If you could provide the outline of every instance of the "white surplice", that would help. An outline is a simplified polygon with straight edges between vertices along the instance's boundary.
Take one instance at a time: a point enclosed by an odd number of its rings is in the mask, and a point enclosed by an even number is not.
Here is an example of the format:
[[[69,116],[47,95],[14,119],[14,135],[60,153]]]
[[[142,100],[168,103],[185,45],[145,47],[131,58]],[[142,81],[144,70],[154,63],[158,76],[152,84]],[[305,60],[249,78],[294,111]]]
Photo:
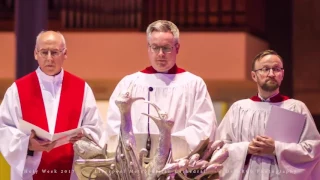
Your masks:
[[[126,90],[133,81],[134,85],[132,93],[132,97],[142,97],[156,104],[159,108],[168,113],[168,119],[174,121],[174,125],[172,131],[172,136],[178,137],[187,142],[186,149],[193,150],[200,141],[206,138],[210,138],[213,140],[214,133],[217,125],[214,108],[205,83],[203,79],[189,72],[185,72],[174,74],[168,74],[158,73],[148,74],[141,72],[137,72],[123,78],[118,84],[113,92],[109,102],[109,108],[107,112],[107,124],[106,133],[107,138],[119,134],[120,126],[120,113],[115,101],[120,92]],[[149,105],[142,100],[138,100],[132,104],[131,117],[132,115],[133,127],[134,133],[143,133],[148,134],[148,117],[141,114],[144,113],[148,114],[148,106]],[[155,123],[150,118],[150,134],[159,134],[159,131]],[[151,105],[149,114],[158,116],[155,110]]]
[[[28,135],[21,132],[18,128],[19,120],[22,119],[22,115],[19,97],[17,87],[14,82],[7,90],[1,105],[0,110],[0,149],[2,154],[11,167],[11,180],[30,180],[37,169],[41,160],[42,152],[34,152],[34,156],[27,156],[27,152],[30,134]],[[40,84],[41,91],[44,103],[50,133],[54,132],[61,91],[63,77],[64,71],[62,70],[57,76],[49,76],[45,74],[38,68],[36,71]],[[84,96],[81,115],[79,120],[78,127],[83,127],[86,134],[90,134],[97,142],[100,140],[101,134],[102,121],[100,117],[93,92],[87,83],[85,83],[85,87]],[[71,175],[71,179],[78,179],[73,171]]]
[[[249,99],[245,99],[236,102],[232,105],[223,119],[217,130],[216,139],[220,139],[228,143],[225,147],[229,149],[229,158],[223,163],[224,167],[220,173],[221,179],[236,180],[240,179],[253,180],[266,180],[270,179],[293,180],[313,180],[320,179],[320,136],[313,119],[308,109],[304,103],[298,100],[290,99],[278,103],[262,102],[256,102]],[[252,155],[248,164],[245,164],[249,143],[258,135],[264,135],[266,125],[270,109],[266,107],[271,105],[278,106],[292,111],[300,113],[306,116],[306,124],[300,139],[299,143],[288,143],[275,141],[275,156],[264,157]]]

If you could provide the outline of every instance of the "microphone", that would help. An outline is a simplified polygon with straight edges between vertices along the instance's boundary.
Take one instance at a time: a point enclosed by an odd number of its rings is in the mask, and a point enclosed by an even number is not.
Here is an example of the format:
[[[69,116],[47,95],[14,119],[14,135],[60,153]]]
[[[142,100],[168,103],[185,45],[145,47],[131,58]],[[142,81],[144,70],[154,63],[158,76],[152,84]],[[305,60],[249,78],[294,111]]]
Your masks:
[[[148,117],[148,135],[146,143],[146,148],[148,152],[147,155],[148,159],[150,157],[151,143],[150,128],[150,118]],[[147,89],[149,90],[148,93],[148,101],[150,101],[150,92],[154,91],[153,90],[153,89],[154,88],[150,87]],[[148,115],[150,114],[150,104],[148,104]]]

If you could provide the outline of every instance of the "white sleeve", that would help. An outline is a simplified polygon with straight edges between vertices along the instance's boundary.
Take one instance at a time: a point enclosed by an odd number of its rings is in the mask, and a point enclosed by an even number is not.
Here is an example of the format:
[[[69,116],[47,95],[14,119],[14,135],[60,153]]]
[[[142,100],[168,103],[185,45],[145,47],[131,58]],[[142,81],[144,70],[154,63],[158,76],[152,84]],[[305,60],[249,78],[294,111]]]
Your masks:
[[[221,122],[216,132],[216,140],[222,140],[226,143],[223,147],[228,149],[229,157],[225,160],[223,164],[224,168],[219,173],[221,178],[224,179],[241,179],[242,175],[242,171],[244,167],[246,158],[247,156],[248,147],[250,142],[238,142],[234,131],[233,130],[234,125],[232,123],[233,120],[239,118],[235,113],[234,115],[234,109],[233,111],[234,106],[232,105],[229,109],[228,111]]]
[[[90,87],[86,82],[85,87],[85,91],[83,107],[83,114],[81,126],[84,130],[86,134],[91,135],[98,144],[100,140],[102,135],[103,122],[98,109],[95,97]]]
[[[114,136],[119,134],[121,121],[120,118],[120,112],[118,107],[116,106],[115,101],[121,91],[123,90],[124,86],[124,77],[117,85],[112,94],[109,100],[109,104],[107,112],[107,116],[106,120],[107,120],[106,124],[106,128],[104,128],[105,132],[104,130],[105,142],[107,143],[110,137]]]
[[[32,176],[35,171],[40,163],[42,152],[34,152],[34,156],[27,156],[27,153],[29,141],[29,136],[21,132],[18,128],[19,121],[22,117],[20,103],[16,85],[15,82],[6,92],[6,93],[0,107],[0,136],[1,134],[0,143],[0,150],[3,156],[11,167],[11,177],[27,178]]]
[[[306,122],[304,131],[298,144],[294,143],[275,142],[275,146],[276,154],[279,166],[280,171],[285,173],[280,173],[281,179],[289,180],[290,179],[320,179],[319,163],[320,161],[320,136],[313,119],[307,107],[301,102],[301,105],[297,105],[294,111],[302,113],[306,116]]]
[[[210,138],[211,142],[214,138],[214,134],[216,129],[217,123],[212,101],[208,92],[206,85],[202,79],[200,79],[193,89],[189,91],[194,91],[195,97],[194,95],[194,100],[191,104],[187,105],[191,112],[189,117],[186,117],[186,128],[181,131],[176,132],[171,135],[174,136],[180,136],[184,137],[187,142],[189,146],[190,150],[192,150],[198,145],[200,141],[206,138]]]

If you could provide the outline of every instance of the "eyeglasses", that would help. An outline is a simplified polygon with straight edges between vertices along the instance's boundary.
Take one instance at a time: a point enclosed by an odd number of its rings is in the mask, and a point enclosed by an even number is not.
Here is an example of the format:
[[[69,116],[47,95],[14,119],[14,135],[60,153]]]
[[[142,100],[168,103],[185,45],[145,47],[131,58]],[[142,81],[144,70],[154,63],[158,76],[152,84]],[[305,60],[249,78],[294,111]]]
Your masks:
[[[162,52],[165,53],[171,53],[173,49],[173,46],[160,46],[150,45],[149,43],[149,47],[150,47],[152,52],[155,53],[159,53],[160,51],[161,48],[162,50]]]
[[[44,49],[37,51],[40,55],[41,57],[46,58],[49,56],[49,52],[51,56],[53,58],[60,56],[65,49],[59,50],[51,50]]]
[[[265,75],[270,73],[271,68],[274,74],[278,74],[284,70],[284,68],[277,67],[273,68],[264,67],[256,70],[253,71],[255,72],[259,71],[261,74],[265,74]]]

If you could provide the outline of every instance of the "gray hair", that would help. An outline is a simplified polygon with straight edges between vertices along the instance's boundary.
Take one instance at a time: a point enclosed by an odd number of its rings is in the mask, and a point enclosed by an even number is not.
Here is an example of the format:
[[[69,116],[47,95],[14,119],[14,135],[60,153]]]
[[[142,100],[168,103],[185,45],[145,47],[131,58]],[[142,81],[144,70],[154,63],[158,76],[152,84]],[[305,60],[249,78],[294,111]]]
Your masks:
[[[171,21],[163,20],[157,20],[149,25],[146,31],[147,36],[147,40],[149,40],[150,37],[152,32],[156,31],[157,32],[166,32],[170,31],[173,35],[174,39],[175,39],[176,43],[179,43],[179,30],[177,26],[173,23]]]
[[[43,31],[42,31],[38,34],[36,38],[36,42],[35,49],[37,49],[38,44],[40,40],[40,38],[44,33],[49,32],[57,33],[61,38],[62,44],[65,49],[66,47],[66,42],[64,37],[61,32],[57,31],[45,30]]]

